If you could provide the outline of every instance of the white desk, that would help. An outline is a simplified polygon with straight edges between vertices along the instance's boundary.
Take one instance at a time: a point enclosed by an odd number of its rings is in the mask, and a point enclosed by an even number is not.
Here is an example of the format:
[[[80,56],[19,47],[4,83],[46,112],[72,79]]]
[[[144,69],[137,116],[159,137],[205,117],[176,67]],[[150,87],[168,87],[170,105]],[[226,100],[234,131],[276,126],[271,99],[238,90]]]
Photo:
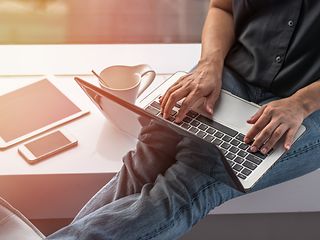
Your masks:
[[[0,151],[0,194],[31,219],[60,218],[72,218],[81,207],[122,165],[121,157],[130,149],[134,147],[134,140],[115,129],[99,112],[73,80],[73,75],[81,76],[90,82],[94,79],[88,75],[93,68],[99,71],[108,66],[117,64],[132,65],[143,63],[148,63],[159,73],[170,73],[180,70],[187,70],[194,66],[200,54],[200,44],[176,44],[168,45],[162,44],[160,45],[58,45],[0,46],[2,57],[0,61],[0,94],[7,92],[41,78],[41,76],[12,77],[14,75],[57,74],[53,81],[71,100],[85,106],[92,112],[88,115],[61,127],[76,136],[79,141],[78,147],[51,158],[33,166],[27,164],[17,153],[17,145],[5,151]],[[320,194],[312,190],[317,188],[316,183],[320,178],[320,170],[314,173],[287,183],[233,200],[216,210],[217,213],[289,212],[310,211],[319,211]]]

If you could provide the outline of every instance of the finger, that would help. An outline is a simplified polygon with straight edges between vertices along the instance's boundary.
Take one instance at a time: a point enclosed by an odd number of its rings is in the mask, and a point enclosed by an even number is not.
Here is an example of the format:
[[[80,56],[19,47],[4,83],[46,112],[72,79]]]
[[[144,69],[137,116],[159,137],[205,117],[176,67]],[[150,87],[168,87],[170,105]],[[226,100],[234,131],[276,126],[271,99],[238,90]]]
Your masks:
[[[288,127],[286,125],[282,124],[275,129],[270,138],[266,141],[264,145],[261,149],[261,153],[263,154],[267,154],[274,146],[280,139],[285,133],[288,129]]]
[[[266,105],[262,106],[249,120],[246,121],[250,124],[254,124],[260,117],[263,113],[266,107]]]
[[[162,104],[162,103],[170,93],[170,91],[171,93],[173,89],[177,89],[178,84],[179,85],[181,86],[181,82],[187,77],[190,75],[188,74],[186,75],[181,77],[173,84],[168,88],[163,96],[161,96],[160,100],[160,104]]]
[[[179,89],[173,93],[172,93],[168,99],[164,108],[163,113],[164,118],[168,118],[169,117],[172,110],[172,109],[176,103],[177,102],[188,95],[189,91],[188,90],[184,88],[181,88]]]
[[[263,146],[272,136],[280,124],[277,123],[273,121],[270,121],[264,128],[256,137],[251,146],[250,150],[253,152],[255,152]]]
[[[177,115],[175,119],[176,122],[181,122],[184,118],[186,114],[191,108],[194,103],[200,98],[192,92],[185,98]]]
[[[173,85],[168,88],[165,93],[161,98],[161,99],[160,103],[162,104],[167,100],[168,96],[174,92],[176,90],[182,87],[182,84],[181,83],[177,83]]]
[[[213,114],[213,109],[216,102],[219,96],[214,90],[206,99],[205,102],[205,106],[206,110],[209,114]]]
[[[256,122],[246,135],[244,139],[245,142],[248,143],[252,142],[257,135],[259,133],[268,125],[271,119],[272,118],[268,115],[263,113]]]
[[[291,147],[292,143],[293,145],[294,138],[299,128],[298,125],[297,127],[289,129],[289,130],[286,135],[284,144],[284,148],[288,151]]]
[[[170,87],[165,93],[163,97],[161,97],[160,102],[161,107],[163,108],[165,106],[169,96],[175,91],[183,86],[183,83],[186,81],[188,81],[188,77],[192,74],[187,74],[181,77],[172,85]],[[191,81],[190,79],[189,81]]]
[[[169,98],[170,98],[171,94],[172,94],[183,86],[179,85],[181,84],[178,84],[174,86],[169,88],[166,92],[162,99],[161,103],[160,101],[161,109],[162,111],[165,107]]]

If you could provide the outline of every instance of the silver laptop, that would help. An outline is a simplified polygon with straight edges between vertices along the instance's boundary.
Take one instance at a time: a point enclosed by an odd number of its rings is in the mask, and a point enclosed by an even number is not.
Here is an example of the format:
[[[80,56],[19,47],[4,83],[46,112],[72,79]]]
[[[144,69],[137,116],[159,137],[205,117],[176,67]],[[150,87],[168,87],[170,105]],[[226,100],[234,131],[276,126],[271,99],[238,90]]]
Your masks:
[[[126,102],[83,80],[76,78],[75,79],[80,86],[106,117],[110,118],[123,131],[137,138],[141,129],[141,118],[146,117],[151,118],[156,121],[164,127],[168,127],[174,130],[179,134],[190,137],[204,146],[216,146],[223,155],[221,164],[215,164],[223,167],[229,178],[221,179],[239,190],[245,192],[250,190],[267,171],[281,156],[286,151],[283,147],[283,140],[278,142],[268,155],[262,155],[260,152],[256,153],[251,153],[248,145],[243,142],[244,137],[251,127],[246,121],[258,110],[260,106],[240,98],[222,89],[220,98],[215,107],[213,116],[208,115],[202,108],[203,105],[200,99],[180,124],[174,123],[174,115],[179,111],[180,103],[178,102],[172,110],[171,117],[167,120],[163,119],[160,113],[159,97],[163,95],[169,87],[181,77],[187,73],[183,72],[177,72],[166,80],[157,88],[144,97],[139,99],[135,105]],[[304,133],[305,127],[301,126],[295,138],[295,141]],[[117,109],[116,117],[110,115],[110,109]]]

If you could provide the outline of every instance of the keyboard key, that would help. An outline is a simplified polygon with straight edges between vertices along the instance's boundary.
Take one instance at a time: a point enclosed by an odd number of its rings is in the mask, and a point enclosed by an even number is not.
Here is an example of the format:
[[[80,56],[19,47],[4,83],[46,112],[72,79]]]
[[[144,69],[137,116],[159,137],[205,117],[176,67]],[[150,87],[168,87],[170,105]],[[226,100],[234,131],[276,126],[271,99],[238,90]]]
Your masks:
[[[197,133],[198,131],[198,129],[194,127],[192,127],[188,130],[193,133]]]
[[[209,127],[203,124],[202,123],[199,127],[198,125],[198,128],[204,131]]]
[[[237,155],[241,157],[245,157],[249,154],[248,153],[242,150],[240,150]]]
[[[221,147],[225,149],[229,149],[231,145],[225,142],[221,144]]]
[[[241,140],[239,141],[243,142],[245,135],[244,135],[240,133],[236,136],[236,139]]]
[[[184,123],[182,122],[178,122],[180,123],[174,122],[176,125],[182,125]]]
[[[202,138],[207,134],[205,132],[201,131],[199,131],[196,135],[200,137],[201,138]]]
[[[189,123],[193,120],[189,117],[185,117],[183,120],[183,122]]]
[[[236,155],[229,152],[226,156],[227,159],[233,160],[236,156]]]
[[[241,164],[244,160],[243,158],[237,157],[236,158],[234,161],[237,163]]]
[[[226,142],[230,142],[232,138],[230,136],[226,135],[221,139],[224,140]]]
[[[227,152],[228,151],[224,149],[219,147],[221,151],[223,154],[224,156]]]
[[[153,107],[159,110],[161,109],[161,107],[159,103],[155,101],[150,105]]]
[[[193,120],[190,124],[195,127],[199,126],[200,124],[200,122],[196,120]]]
[[[232,162],[233,161],[228,160],[227,161],[231,167],[235,164]]]
[[[181,108],[181,105],[178,101],[176,104],[175,102],[175,107],[180,108]]]
[[[149,105],[146,109],[146,111],[152,114],[153,115],[157,115],[160,111],[150,106]]]
[[[224,136],[223,133],[222,133],[218,131],[213,135],[218,138],[222,138]]]
[[[216,138],[213,142],[216,146],[219,146],[222,142],[222,140]]]
[[[234,146],[233,146],[228,150],[233,153],[236,153],[240,150]]]
[[[182,123],[181,127],[185,129],[189,129],[191,126],[190,125],[186,123]]]
[[[173,122],[175,119],[175,117],[171,116],[168,117],[170,118],[166,119],[171,122]]]
[[[215,131],[213,128],[209,127],[206,131],[208,134],[212,134],[216,132]]]
[[[199,115],[197,118],[199,121],[204,123],[220,131],[233,137],[237,135],[238,132],[217,122],[203,116]]]
[[[242,179],[245,180],[246,178],[246,176],[240,173],[238,173],[237,176]]]
[[[241,143],[238,147],[243,150],[245,150],[249,148],[249,145],[245,144],[246,143]]]
[[[262,159],[264,159],[268,156],[266,155],[265,155],[258,151],[259,152],[251,153],[252,154]]]
[[[210,142],[215,138],[213,136],[207,135],[204,139],[209,142]]]
[[[248,160],[258,165],[262,162],[262,160],[251,154],[250,154],[245,158]]]
[[[235,139],[233,139],[230,143],[235,146],[238,146],[240,143],[241,142]]]
[[[235,164],[233,167],[234,170],[239,171],[243,169],[243,166],[239,165],[240,164]]]
[[[173,110],[172,109],[170,115],[173,116],[177,114],[177,111]]]
[[[192,111],[189,111],[186,115],[192,118],[194,118],[198,116],[198,113],[195,112],[191,110]]]
[[[251,170],[253,170],[258,166],[252,163],[253,162],[246,161],[243,163],[243,167],[244,166],[250,169]]]
[[[246,168],[245,168],[240,172],[243,174],[247,176],[249,176],[252,172],[252,171]]]

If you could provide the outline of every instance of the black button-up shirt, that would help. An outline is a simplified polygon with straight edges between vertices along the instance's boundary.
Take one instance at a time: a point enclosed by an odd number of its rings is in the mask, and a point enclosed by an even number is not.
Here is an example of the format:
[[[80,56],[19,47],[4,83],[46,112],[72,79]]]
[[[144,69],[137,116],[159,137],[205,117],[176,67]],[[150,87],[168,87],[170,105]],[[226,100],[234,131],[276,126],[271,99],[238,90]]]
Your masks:
[[[233,12],[235,27],[235,33],[236,41],[229,53],[225,62],[227,67],[233,71],[241,78],[246,81],[269,90],[275,94],[283,97],[291,95],[299,89],[308,85],[320,79],[320,0],[233,0]]]

